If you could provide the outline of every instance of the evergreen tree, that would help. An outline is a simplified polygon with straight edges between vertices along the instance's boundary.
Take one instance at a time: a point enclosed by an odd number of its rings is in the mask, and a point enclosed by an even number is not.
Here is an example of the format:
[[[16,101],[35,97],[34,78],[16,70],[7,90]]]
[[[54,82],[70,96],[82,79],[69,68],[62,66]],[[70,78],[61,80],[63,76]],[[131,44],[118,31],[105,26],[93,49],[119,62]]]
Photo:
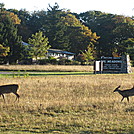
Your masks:
[[[31,54],[32,58],[35,58],[37,62],[37,60],[38,58],[45,57],[48,49],[50,48],[50,45],[48,45],[49,41],[48,43],[48,38],[42,35],[44,34],[40,31],[38,33],[34,34],[33,33],[31,39],[30,37],[28,41],[30,45],[29,47],[30,49],[29,48],[30,52],[30,56]]]
[[[64,13],[61,8],[60,10],[59,7],[57,3],[56,2],[54,7],[51,7],[49,4],[49,10],[48,8],[46,19],[42,29],[44,33],[49,39],[50,45],[51,43],[52,48],[59,49],[68,50],[69,46],[69,40],[66,34],[65,35],[66,28],[67,30],[66,24],[65,26],[62,22],[62,16]]]

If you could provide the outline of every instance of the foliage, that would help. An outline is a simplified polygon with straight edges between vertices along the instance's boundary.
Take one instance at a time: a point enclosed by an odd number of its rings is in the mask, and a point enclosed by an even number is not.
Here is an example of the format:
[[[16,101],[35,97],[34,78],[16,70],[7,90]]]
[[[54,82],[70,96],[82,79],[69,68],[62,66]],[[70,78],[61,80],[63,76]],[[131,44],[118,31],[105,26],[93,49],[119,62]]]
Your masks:
[[[0,15],[1,15],[0,19],[6,19],[4,18],[8,16],[10,18],[14,24],[20,24],[21,20],[19,19],[17,15],[12,12],[6,10],[4,7],[5,6],[4,3],[0,3]]]
[[[59,8],[58,4],[56,3],[54,7],[51,7],[49,4],[49,10],[48,8],[46,19],[45,17],[46,21],[45,19],[42,29],[44,33],[49,39],[50,45],[51,43],[52,48],[58,49],[67,50],[69,46],[69,41],[67,35],[65,33],[67,27],[62,23],[61,18],[61,17],[63,13],[64,12],[60,9]]]
[[[119,55],[126,53],[129,53],[131,58],[134,60],[133,55],[130,51],[130,47],[126,45],[126,41],[134,37],[134,17],[126,17],[126,16],[107,13],[104,13],[100,11],[89,11],[78,14],[76,13],[72,13],[68,10],[64,9],[60,9],[57,3],[52,7],[50,4],[46,12],[45,10],[29,12],[25,10],[8,9],[4,8],[4,4],[0,2],[0,44],[4,43],[5,47],[10,47],[10,52],[6,60],[14,63],[18,60],[22,60],[24,57],[28,57],[25,47],[23,47],[21,43],[21,39],[27,43],[31,35],[37,33],[38,31],[42,31],[44,35],[48,38],[49,42],[53,48],[60,49],[73,52],[77,55],[82,51],[83,53],[89,45],[92,50],[94,58],[100,58],[100,56],[112,56],[113,53],[117,53]]]
[[[83,64],[84,66],[85,60],[86,62],[86,57],[82,54],[78,54],[76,58],[76,60],[80,62],[82,66]]]
[[[9,54],[7,53],[10,52],[10,48],[8,47],[4,47],[4,46],[0,44],[0,64],[3,64],[4,62],[5,57]]]
[[[103,56],[101,55],[107,56],[111,56],[113,52],[123,53],[124,51],[125,43],[124,45],[122,44],[123,40],[127,40],[129,38],[133,38],[134,36],[134,21],[132,18],[119,15],[118,15],[103,13],[99,11],[87,11],[89,12],[81,13],[79,16],[79,17],[84,23],[86,25],[92,29],[93,31],[97,32],[97,33],[101,38],[98,40],[99,44],[95,44],[95,49],[96,47],[98,57]]]
[[[79,63],[77,61],[69,60],[63,57],[59,58],[61,59],[57,59],[53,57],[48,56],[50,57],[47,57],[49,58],[43,59],[38,60],[39,65],[50,65],[48,64],[53,65],[78,65]]]
[[[133,66],[134,66],[134,38],[128,38],[128,39],[123,41],[122,44],[125,44],[126,47],[124,48],[128,49],[126,51],[130,56],[131,61]]]
[[[11,12],[6,11],[2,11],[4,12],[1,12],[1,18],[0,19],[6,19],[4,18],[8,16],[14,24],[20,24],[21,21],[18,17],[18,16]]]
[[[62,18],[64,23],[65,23],[66,26],[67,24],[67,34],[69,35],[70,45],[70,51],[71,51],[77,54],[81,51],[84,51],[87,47],[89,44],[91,48],[92,46],[92,50],[94,48],[94,44],[98,42],[97,41],[100,37],[97,36],[95,32],[94,34],[91,30],[92,29],[90,29],[81,23],[75,16],[71,14],[67,14],[66,16]],[[93,45],[90,45],[91,44]]]
[[[90,43],[92,42],[93,46],[94,44],[98,40],[98,36],[94,33],[87,27],[82,24],[75,16],[71,14],[71,12],[61,9],[59,9],[59,6],[56,2],[55,5],[52,7],[49,5],[48,11],[40,11],[34,12],[30,15],[32,16],[27,17],[21,21],[24,25],[25,23],[27,27],[33,34],[40,30],[44,33],[43,34],[47,36],[52,47],[53,48],[60,49],[77,53],[78,54],[81,50],[85,50]],[[27,38],[26,36],[25,40]]]
[[[57,65],[58,63],[57,59],[53,57],[49,57],[51,56],[48,57],[44,59],[39,59],[38,61],[40,66],[41,65],[48,65],[46,64],[50,65],[48,64],[53,65]]]
[[[88,46],[86,51],[85,49],[85,52],[82,52],[83,56],[84,56],[86,61],[87,61],[87,63],[93,60],[94,59],[92,50],[90,46]]]
[[[50,45],[48,45],[49,42],[47,37],[43,36],[43,34],[40,30],[39,32],[34,35],[33,33],[31,39],[30,37],[28,41],[30,45],[29,46],[30,50],[28,51],[30,51],[30,55],[37,60],[38,57],[42,58],[40,57],[45,57],[48,49],[50,48]]]
[[[0,57],[4,57],[7,56],[9,51],[10,51],[9,47],[2,47],[4,46],[0,44]]]
[[[36,33],[33,31],[36,27],[37,26],[34,26],[39,24],[34,24],[34,22],[32,18],[31,17],[31,13],[27,11],[24,9],[19,10],[19,11],[15,9],[8,9],[9,12],[12,12],[18,16],[21,21],[21,24],[16,26],[18,27],[18,35],[21,36],[22,36],[22,40],[26,42],[28,41],[28,37],[29,39],[33,33]],[[31,26],[31,25],[35,25],[32,27]]]
[[[18,28],[17,30],[16,24],[19,24],[19,20],[16,15],[15,15],[12,13],[5,11],[1,11],[0,14],[0,44],[3,44],[5,48],[6,47],[9,47],[10,49],[10,51],[8,55],[5,60],[10,62],[11,63],[16,63],[17,60],[21,59],[22,55],[23,47],[21,43],[21,37],[17,35]]]

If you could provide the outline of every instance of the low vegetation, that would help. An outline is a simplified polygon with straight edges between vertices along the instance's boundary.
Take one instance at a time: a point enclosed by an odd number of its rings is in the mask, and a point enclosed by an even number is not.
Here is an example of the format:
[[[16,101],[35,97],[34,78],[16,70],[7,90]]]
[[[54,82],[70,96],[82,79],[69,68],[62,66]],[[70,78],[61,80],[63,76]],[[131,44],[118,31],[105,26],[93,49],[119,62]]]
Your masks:
[[[134,98],[130,96],[130,100],[129,104],[126,100],[120,103],[121,97],[118,93],[114,93],[113,90],[120,84],[122,89],[131,88],[134,84],[134,74],[102,74],[100,75],[68,75],[56,76],[31,77],[23,78],[25,77],[15,78],[1,78],[0,85],[9,84],[19,84],[19,92],[20,98],[19,102],[14,103],[15,98],[13,94],[5,94],[6,103],[4,103],[2,96],[0,99],[0,133],[11,134],[19,134],[28,133],[26,134],[35,133],[52,133],[69,134],[76,133],[80,134],[97,133],[116,133],[114,134],[123,133],[128,133],[133,134],[134,130],[133,126],[134,122],[133,118],[134,112]]]
[[[45,72],[43,71],[48,72],[92,72],[93,70],[93,66],[86,66],[86,65],[84,66],[78,65],[77,66],[73,65],[75,66],[71,65],[66,66],[68,65],[7,65],[3,66],[5,65],[0,65],[0,70],[3,71],[10,71],[14,70],[16,71],[20,70],[25,71],[41,71]]]

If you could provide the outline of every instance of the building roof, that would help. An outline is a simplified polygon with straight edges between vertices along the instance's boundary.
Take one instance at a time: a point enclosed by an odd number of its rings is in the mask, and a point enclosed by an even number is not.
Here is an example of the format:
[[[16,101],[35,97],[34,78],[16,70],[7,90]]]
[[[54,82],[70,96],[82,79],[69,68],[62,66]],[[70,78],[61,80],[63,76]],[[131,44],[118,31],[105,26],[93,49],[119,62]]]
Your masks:
[[[48,52],[54,53],[65,54],[71,55],[75,55],[75,53],[70,52],[57,49],[48,49]]]
[[[48,49],[48,52],[54,53],[65,54],[71,55],[75,55],[75,53],[70,52],[61,50],[59,49]],[[28,46],[29,44],[25,42],[22,42],[22,44]]]
[[[27,43],[22,41],[22,44],[28,46],[26,45],[30,45]]]

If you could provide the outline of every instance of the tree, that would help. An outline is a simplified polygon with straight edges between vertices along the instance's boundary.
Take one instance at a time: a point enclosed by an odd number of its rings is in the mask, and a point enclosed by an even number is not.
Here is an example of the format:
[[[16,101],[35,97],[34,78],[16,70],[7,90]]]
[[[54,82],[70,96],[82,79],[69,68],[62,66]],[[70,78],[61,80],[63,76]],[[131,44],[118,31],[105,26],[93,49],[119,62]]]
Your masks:
[[[0,12],[5,10],[4,6],[6,5],[4,3],[0,3]]]
[[[76,60],[80,62],[81,65],[84,65],[86,60],[85,56],[82,54],[78,54],[76,58]]]
[[[9,51],[10,51],[9,47],[3,47],[2,43],[1,45],[0,43],[0,63],[3,63],[4,62],[4,58],[7,56]]]
[[[18,31],[18,35],[21,36],[22,36],[22,40],[26,42],[27,42],[29,37],[34,33],[36,32],[34,32],[35,28],[35,25],[39,24],[37,23],[38,24],[33,24],[34,22],[32,18],[31,20],[31,16],[32,16],[30,12],[29,12],[24,9],[19,10],[13,9],[8,9],[8,11],[13,13],[17,15],[21,21],[20,25],[17,25]],[[34,25],[34,27],[30,26],[33,25]]]
[[[25,11],[9,10],[9,11],[13,12],[18,15],[21,20],[21,25],[18,26],[19,30],[19,35],[20,35],[24,36],[22,38],[26,43],[31,32],[31,34],[33,34],[39,31],[39,30],[43,32],[44,35],[49,38],[49,43],[51,44],[52,48],[65,50],[67,51],[71,51],[77,54],[82,51],[84,51],[87,47],[88,45],[92,43],[92,46],[90,47],[94,47],[94,44],[98,42],[97,41],[99,38],[95,32],[93,32],[86,26],[73,15],[70,11],[62,9],[60,9],[58,4],[56,2],[55,5],[53,7],[49,5],[48,9],[47,10],[49,11],[34,11],[33,13],[29,13]]]
[[[103,13],[99,11],[87,11],[89,12],[81,13],[79,16],[79,17],[84,23],[84,24],[92,29],[92,31],[95,31],[100,37],[101,38],[97,41],[100,43],[96,44],[95,43],[95,47],[97,51],[97,56],[99,57],[104,55],[105,56],[111,56],[113,49],[114,45],[113,47],[112,41],[113,35],[112,30],[113,30],[115,26],[113,18],[114,16],[113,14],[109,14]]]
[[[90,46],[89,47],[88,45],[87,50],[84,51],[86,52],[82,52],[83,56],[84,56],[87,63],[88,63],[94,59],[93,54],[93,52]]]
[[[22,55],[21,51],[22,52],[23,51],[21,42],[21,38],[22,37],[18,36],[18,30],[16,25],[20,24],[19,23],[19,20],[16,15],[12,14],[12,13],[4,11],[1,11],[0,14],[0,45],[1,43],[4,47],[8,47],[10,48],[10,52],[9,52],[8,56],[6,56],[5,60],[9,62],[10,63],[16,63],[16,61],[21,59]]]
[[[43,27],[41,29],[44,33],[49,39],[50,45],[51,43],[52,48],[65,50],[69,50],[69,42],[68,35],[65,33],[67,28],[66,25],[63,24],[62,20],[62,16],[66,15],[65,14],[65,11],[61,10],[63,9],[59,9],[59,6],[56,2],[55,4],[52,8],[49,4],[48,12],[47,10],[47,16],[45,16],[45,19]]]
[[[130,42],[130,38],[131,40],[134,36],[134,19],[133,21],[130,17],[118,16],[117,16],[113,19],[117,22],[115,22],[117,26],[116,27],[113,31],[114,38],[113,40],[115,45],[115,49],[116,48],[118,53],[122,54],[127,53],[127,47],[129,47],[128,42]]]
[[[39,57],[44,57],[46,55],[47,51],[50,47],[50,45],[48,45],[49,42],[47,37],[42,35],[44,34],[40,31],[38,33],[34,34],[32,34],[32,37],[28,39],[28,41],[30,45],[29,48],[30,46],[30,54],[32,57],[33,58],[37,59],[36,60],[36,62]]]
[[[10,51],[9,47],[2,47],[4,46],[0,44],[0,57],[4,57],[7,56],[9,51]]]
[[[7,16],[11,19],[14,24],[20,24],[21,21],[18,17],[18,16],[11,12],[7,11],[2,11],[1,14],[1,19],[5,19]]]
[[[96,43],[99,37],[98,38],[97,34],[92,32],[89,28],[84,25],[72,14],[70,12],[59,8],[58,4],[56,3],[54,7],[49,6],[50,9],[48,9],[47,15],[44,27],[42,28],[44,33],[46,34],[49,39],[50,43],[53,48],[63,49],[64,50],[71,51],[77,54],[82,50],[83,52],[92,41],[92,48],[95,42]]]
[[[127,40],[123,40],[121,44],[123,45],[123,50],[125,48],[125,50],[124,51],[131,56],[130,57],[133,67],[134,65],[134,38],[128,38]],[[126,47],[124,47],[124,46],[125,46]]]
[[[119,15],[111,14],[107,13],[103,13],[99,11],[90,11],[83,13],[79,14],[79,19],[81,19],[84,23],[84,24],[92,29],[92,31],[98,32],[97,33],[101,38],[97,41],[100,43],[96,44],[95,45],[96,50],[97,48],[97,53],[98,57],[103,56],[112,56],[112,53],[115,52],[120,53],[120,54],[124,52],[125,48],[125,43],[124,45],[122,44],[123,40],[127,40],[129,38],[133,38],[134,36],[134,22],[133,18],[129,17],[127,17]]]
[[[75,16],[69,13],[64,17],[64,22],[66,26],[67,24],[67,34],[69,35],[70,51],[71,51],[77,54],[80,52],[85,50],[90,44],[90,46],[92,49],[93,50],[95,42],[96,44],[97,42],[97,40],[101,37],[97,36],[97,35],[94,31],[94,33],[90,30],[92,29],[90,29],[79,21]]]

